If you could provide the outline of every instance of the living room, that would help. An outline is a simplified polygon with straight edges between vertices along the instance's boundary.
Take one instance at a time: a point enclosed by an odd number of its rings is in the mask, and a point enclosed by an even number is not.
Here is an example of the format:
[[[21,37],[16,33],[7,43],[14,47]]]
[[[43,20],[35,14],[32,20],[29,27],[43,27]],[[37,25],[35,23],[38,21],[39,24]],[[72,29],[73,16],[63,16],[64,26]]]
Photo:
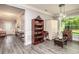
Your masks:
[[[2,4],[0,5],[1,11],[0,20],[1,24],[5,24],[4,25],[0,25],[0,31],[4,33],[4,35],[3,35],[5,39],[3,39],[1,38],[0,42],[2,42],[0,46],[1,48],[0,53],[5,53],[3,54],[7,53],[8,55],[8,53],[12,54],[16,53],[14,54],[24,54],[22,53],[31,54],[35,54],[33,53],[40,54],[68,54],[72,53],[72,54],[76,53],[75,54],[79,53],[78,48],[79,50],[78,45],[78,25],[77,27],[78,23],[78,18],[79,20],[78,14],[79,10],[78,12],[78,7],[79,5],[77,4],[8,4],[6,5]],[[10,45],[6,47],[7,44]],[[4,42],[7,42],[5,45]],[[15,38],[15,36],[17,37],[19,38]],[[42,28],[41,29],[41,30],[38,29]],[[37,29],[39,30],[36,30]],[[37,34],[39,35],[36,35]],[[9,37],[6,37],[7,36]]]

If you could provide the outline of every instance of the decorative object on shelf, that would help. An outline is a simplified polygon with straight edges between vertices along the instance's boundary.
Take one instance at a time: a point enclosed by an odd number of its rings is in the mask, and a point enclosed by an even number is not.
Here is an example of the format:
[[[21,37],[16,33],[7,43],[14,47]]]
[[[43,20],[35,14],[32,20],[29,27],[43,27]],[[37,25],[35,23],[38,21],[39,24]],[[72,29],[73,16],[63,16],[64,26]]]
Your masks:
[[[36,17],[37,20],[41,20],[41,17],[39,16]]]
[[[39,15],[36,19],[32,19],[32,44],[36,45],[37,44],[44,42],[44,37],[43,33],[44,29],[44,19],[43,21]]]

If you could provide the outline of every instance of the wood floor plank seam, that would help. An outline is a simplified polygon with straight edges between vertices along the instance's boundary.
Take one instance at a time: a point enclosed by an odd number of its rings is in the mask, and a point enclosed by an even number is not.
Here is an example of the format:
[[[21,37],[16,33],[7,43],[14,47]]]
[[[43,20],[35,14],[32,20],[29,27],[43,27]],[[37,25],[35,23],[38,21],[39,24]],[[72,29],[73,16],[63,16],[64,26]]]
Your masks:
[[[12,35],[8,36],[10,35],[6,36],[5,38],[0,38],[0,54],[79,54],[79,43],[75,42],[77,43],[71,42],[67,42],[69,43],[62,48],[56,45],[55,46],[53,40],[48,41],[44,41],[43,43],[37,45],[33,45],[25,46],[23,42],[22,42],[20,38],[19,40],[16,36]]]

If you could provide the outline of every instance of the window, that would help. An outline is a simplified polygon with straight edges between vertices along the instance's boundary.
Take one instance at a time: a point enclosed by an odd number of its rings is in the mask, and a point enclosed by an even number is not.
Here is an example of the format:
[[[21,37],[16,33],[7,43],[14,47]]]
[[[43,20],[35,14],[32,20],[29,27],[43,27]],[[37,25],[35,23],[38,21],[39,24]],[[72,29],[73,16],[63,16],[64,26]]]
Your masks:
[[[72,29],[72,33],[74,34],[78,34],[79,36],[79,16],[73,16],[75,17],[64,18],[62,21],[62,26],[61,27],[63,32],[64,29],[70,27],[68,28]]]

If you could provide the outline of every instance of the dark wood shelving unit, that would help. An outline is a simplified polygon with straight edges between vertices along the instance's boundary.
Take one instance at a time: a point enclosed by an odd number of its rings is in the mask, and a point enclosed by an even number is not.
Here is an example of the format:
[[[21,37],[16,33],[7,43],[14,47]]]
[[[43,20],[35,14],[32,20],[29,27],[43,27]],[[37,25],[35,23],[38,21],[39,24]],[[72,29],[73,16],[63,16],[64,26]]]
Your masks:
[[[34,45],[44,42],[44,37],[43,33],[44,29],[44,20],[40,19],[32,19],[32,44]]]

